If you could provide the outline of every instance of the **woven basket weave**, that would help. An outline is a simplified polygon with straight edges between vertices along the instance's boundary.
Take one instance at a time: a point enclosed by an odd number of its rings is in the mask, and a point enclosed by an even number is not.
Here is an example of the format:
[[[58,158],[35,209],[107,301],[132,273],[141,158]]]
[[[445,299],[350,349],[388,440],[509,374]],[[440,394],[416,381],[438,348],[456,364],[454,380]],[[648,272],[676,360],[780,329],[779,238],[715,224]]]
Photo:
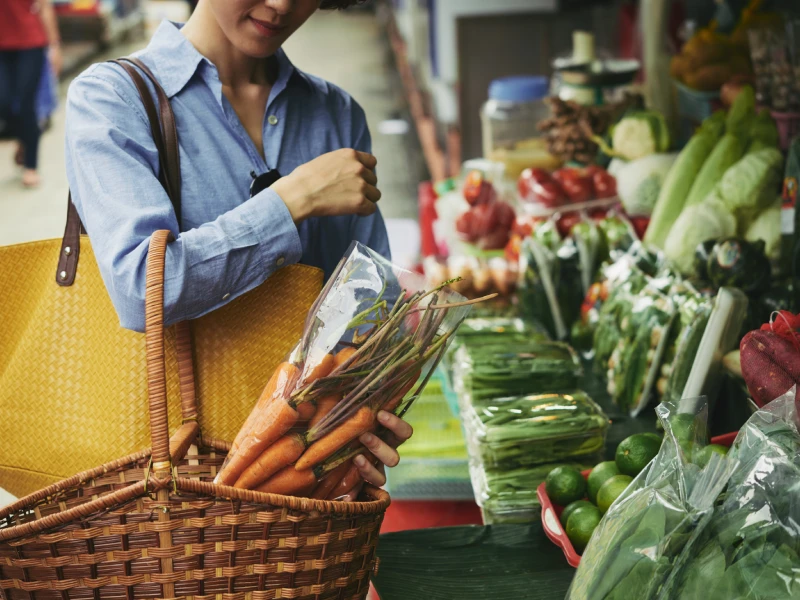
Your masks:
[[[152,236],[147,268],[146,319],[147,387],[152,448],[86,471],[27,496],[0,511],[0,591],[6,600],[136,600],[148,598],[183,598],[229,600],[263,600],[275,598],[365,599],[371,573],[377,568],[376,548],[380,526],[389,501],[388,493],[373,487],[366,487],[363,502],[343,503],[290,497],[240,490],[211,483],[231,444],[200,436],[194,392],[191,340],[186,326],[178,327],[175,341],[180,388],[182,423],[169,439],[163,305],[164,260],[169,233],[161,230]]]

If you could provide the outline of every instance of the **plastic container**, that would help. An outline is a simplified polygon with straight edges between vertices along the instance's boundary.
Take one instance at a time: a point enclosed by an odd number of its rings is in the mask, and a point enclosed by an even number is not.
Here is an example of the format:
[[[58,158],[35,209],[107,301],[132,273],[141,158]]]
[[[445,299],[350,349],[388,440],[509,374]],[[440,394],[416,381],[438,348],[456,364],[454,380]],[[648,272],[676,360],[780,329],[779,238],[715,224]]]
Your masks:
[[[537,76],[515,76],[493,80],[489,87],[489,98],[481,110],[483,145],[484,158],[492,158],[496,151],[506,153],[525,145],[526,141],[539,137],[537,123],[549,116],[549,109],[543,101],[549,94],[549,83],[547,77]]]
[[[557,546],[561,548],[569,565],[575,568],[580,564],[581,556],[574,548],[567,535],[560,521],[560,517],[563,507],[556,505],[550,501],[546,491],[544,481],[537,487],[537,496],[541,506],[541,519],[543,528],[548,538]],[[733,432],[711,438],[710,443],[729,447],[733,444],[738,432]],[[589,475],[591,470],[586,470],[581,473],[586,479]]]

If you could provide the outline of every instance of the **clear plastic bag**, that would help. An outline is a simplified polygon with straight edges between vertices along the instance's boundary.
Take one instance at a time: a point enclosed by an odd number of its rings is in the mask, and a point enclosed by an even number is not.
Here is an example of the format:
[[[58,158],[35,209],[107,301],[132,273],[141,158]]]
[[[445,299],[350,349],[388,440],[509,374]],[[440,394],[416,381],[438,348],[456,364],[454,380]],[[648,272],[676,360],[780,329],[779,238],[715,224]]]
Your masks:
[[[308,313],[302,337],[285,361],[280,364],[236,438],[215,482],[247,489],[291,495],[316,494],[317,481],[326,477],[326,489],[335,477],[343,478],[352,457],[359,452],[371,457],[358,441],[360,435],[370,431],[383,435],[375,420],[378,410],[388,410],[402,416],[420,392],[443,355],[454,332],[470,310],[463,297],[441,286],[426,292],[422,276],[398,268],[367,247],[354,242]]]
[[[735,465],[726,491],[701,535],[688,545],[677,562],[667,586],[661,596],[662,600],[687,600],[698,598],[705,600],[761,600],[800,597],[800,433],[798,429],[798,416],[794,389],[755,413],[740,431],[728,455]]]
[[[468,443],[474,445],[473,454],[479,458],[484,466],[512,469],[545,463],[582,458],[602,454],[609,420],[600,407],[584,392],[579,390],[569,393],[551,393],[502,398],[485,403],[460,407],[465,428],[470,432]]]
[[[660,404],[656,411],[667,433],[659,453],[612,504],[595,530],[583,555],[567,596],[567,600],[618,600],[635,598],[641,600],[657,598],[670,574],[673,565],[689,542],[703,531],[713,513],[715,501],[729,479],[733,461],[714,453],[704,469],[692,463],[689,456],[697,445],[707,443],[707,405],[703,399],[680,404]]]

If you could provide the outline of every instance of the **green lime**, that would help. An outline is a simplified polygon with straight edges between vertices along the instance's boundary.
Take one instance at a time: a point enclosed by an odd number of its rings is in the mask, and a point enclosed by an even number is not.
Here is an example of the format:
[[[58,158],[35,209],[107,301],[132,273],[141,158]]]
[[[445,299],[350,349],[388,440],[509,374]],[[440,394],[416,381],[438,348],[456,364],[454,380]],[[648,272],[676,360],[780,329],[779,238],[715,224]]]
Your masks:
[[[562,506],[566,506],[573,502],[584,498],[586,490],[586,481],[579,471],[568,467],[563,466],[554,468],[547,476],[545,482],[545,489],[551,501],[556,504]]]
[[[723,456],[727,454],[729,448],[716,444],[712,444],[698,448],[693,455],[693,462],[702,468],[705,468],[710,461],[714,452]]]
[[[604,515],[620,494],[621,495],[632,481],[632,478],[627,475],[621,474],[610,478],[601,487],[597,495],[597,506]]]
[[[627,438],[620,443],[616,451],[615,461],[621,473],[634,477],[640,473],[658,453],[662,442],[649,434],[636,434]]]
[[[593,503],[597,503],[597,495],[600,488],[607,480],[616,475],[620,474],[618,467],[614,461],[602,462],[595,466],[588,477],[587,481],[588,497]]]
[[[574,548],[578,553],[582,553],[588,544],[593,532],[602,519],[602,514],[598,508],[592,505],[577,508],[570,516],[567,522],[566,529],[566,533]]]
[[[675,438],[680,442],[693,443],[695,438],[695,415],[684,413],[679,413],[670,418],[670,427]]]
[[[663,436],[655,433],[649,432],[645,433],[642,433],[641,435],[652,439],[656,441],[660,444],[661,444],[663,440]]]
[[[593,506],[592,503],[587,500],[578,500],[567,505],[563,510],[560,516],[560,520],[563,526],[566,527],[567,522],[571,514],[576,510],[584,506]]]

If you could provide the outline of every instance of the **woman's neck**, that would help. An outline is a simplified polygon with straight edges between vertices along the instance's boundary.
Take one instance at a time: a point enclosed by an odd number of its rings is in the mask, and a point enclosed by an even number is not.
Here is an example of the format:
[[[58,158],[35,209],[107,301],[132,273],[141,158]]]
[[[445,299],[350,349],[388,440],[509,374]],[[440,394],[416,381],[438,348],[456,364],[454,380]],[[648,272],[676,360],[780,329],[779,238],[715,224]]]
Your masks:
[[[196,9],[180,31],[196,49],[216,66],[222,85],[234,88],[253,84],[262,85],[271,85],[277,77],[278,66],[275,56],[256,58],[246,55],[237,49],[230,41],[219,26],[207,2],[199,2]]]

